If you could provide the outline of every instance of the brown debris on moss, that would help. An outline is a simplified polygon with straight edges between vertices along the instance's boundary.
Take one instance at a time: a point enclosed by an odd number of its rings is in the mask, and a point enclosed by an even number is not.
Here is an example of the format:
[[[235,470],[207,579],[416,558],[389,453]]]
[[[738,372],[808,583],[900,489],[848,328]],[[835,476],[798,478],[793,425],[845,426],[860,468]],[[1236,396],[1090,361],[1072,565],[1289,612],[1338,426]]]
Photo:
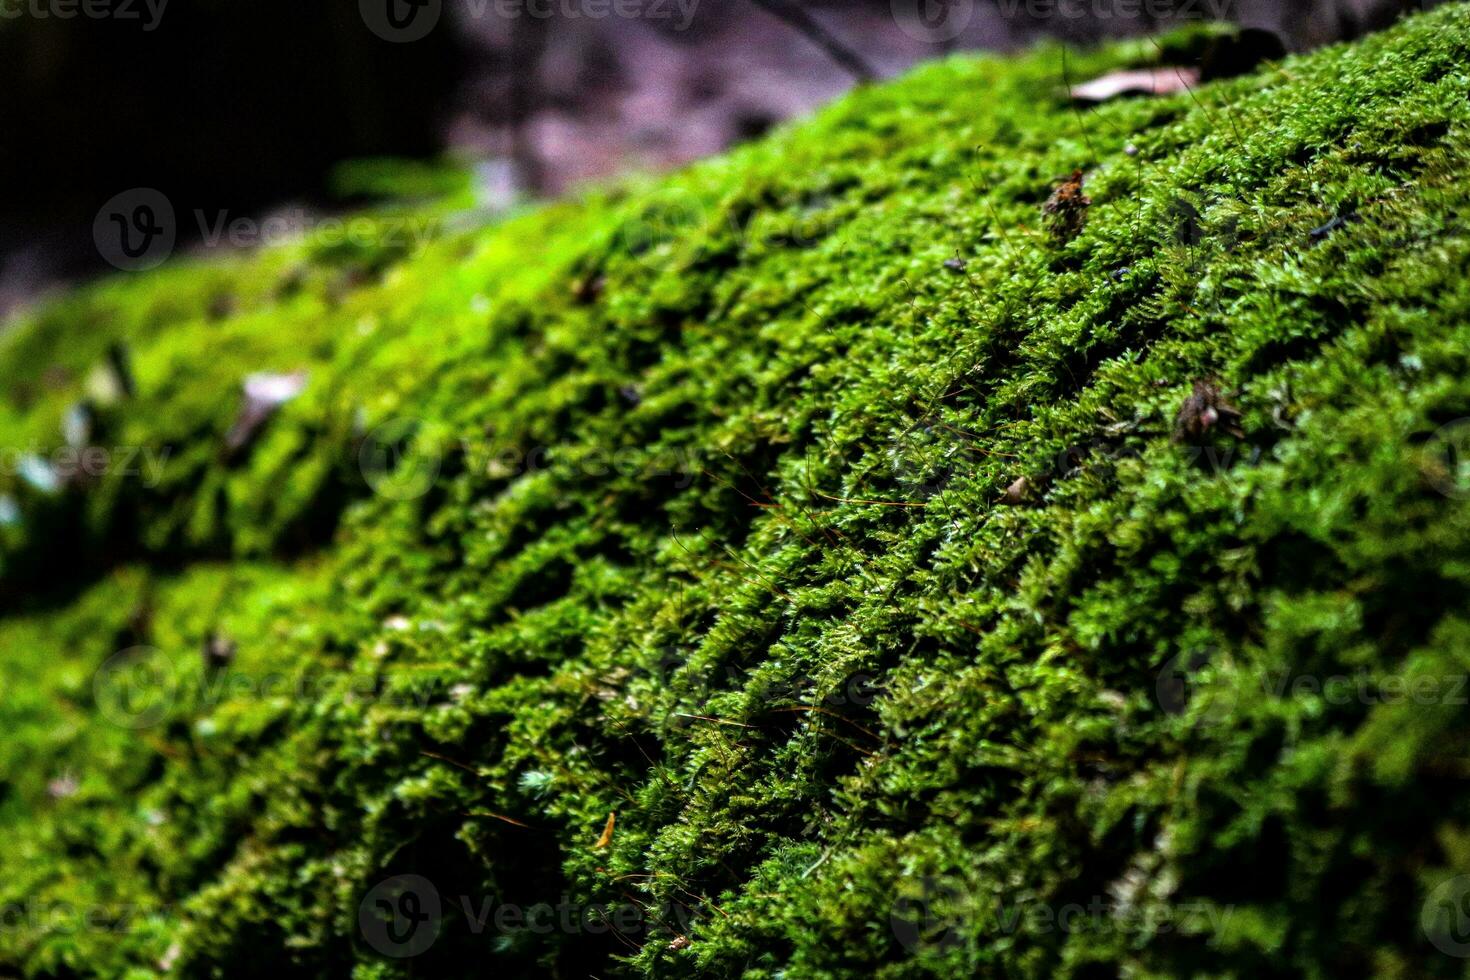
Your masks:
[[[1083,191],[1084,176],[1082,170],[1076,168],[1053,192],[1043,206],[1046,226],[1053,240],[1060,244],[1069,242],[1080,234],[1086,222],[1087,210],[1093,201]]]

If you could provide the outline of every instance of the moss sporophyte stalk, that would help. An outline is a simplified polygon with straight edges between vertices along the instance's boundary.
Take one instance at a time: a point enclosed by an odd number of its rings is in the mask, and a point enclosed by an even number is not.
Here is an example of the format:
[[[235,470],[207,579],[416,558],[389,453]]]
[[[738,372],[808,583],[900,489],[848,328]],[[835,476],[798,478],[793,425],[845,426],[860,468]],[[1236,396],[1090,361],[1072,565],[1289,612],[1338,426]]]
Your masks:
[[[809,120],[662,180],[630,184],[488,224],[467,193],[376,219],[429,236],[301,236],[255,252],[171,259],[46,301],[0,335],[0,507],[0,822],[0,964],[28,976],[743,976],[1461,976],[1470,950],[1470,794],[1464,785],[1470,634],[1470,190],[1470,10],[1451,3],[1373,36],[1165,94],[1072,105],[1067,86],[1192,49],[1189,36],[1067,52],[1047,45],[1016,57],[956,56],[856,92]]]

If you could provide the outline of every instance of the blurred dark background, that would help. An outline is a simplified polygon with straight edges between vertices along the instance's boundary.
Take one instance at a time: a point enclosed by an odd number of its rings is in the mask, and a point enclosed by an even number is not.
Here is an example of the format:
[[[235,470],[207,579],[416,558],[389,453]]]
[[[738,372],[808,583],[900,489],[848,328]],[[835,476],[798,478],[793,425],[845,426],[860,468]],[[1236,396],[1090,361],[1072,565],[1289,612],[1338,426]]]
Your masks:
[[[184,217],[196,210],[250,217],[287,204],[326,209],[349,203],[333,192],[332,169],[343,161],[377,157],[468,160],[487,208],[566,191],[633,170],[664,169],[717,151],[837,97],[865,74],[890,77],[917,61],[960,48],[1014,49],[1047,34],[1079,41],[1162,30],[1212,13],[1277,32],[1290,48],[1300,48],[1376,29],[1399,12],[1399,0],[1138,0],[1078,0],[1082,16],[1064,16],[1034,0],[307,0],[0,0],[0,181],[0,314],[52,285],[107,271],[92,240],[93,221],[104,202],[130,188],[158,188]],[[181,216],[178,232],[184,247],[198,224]]]

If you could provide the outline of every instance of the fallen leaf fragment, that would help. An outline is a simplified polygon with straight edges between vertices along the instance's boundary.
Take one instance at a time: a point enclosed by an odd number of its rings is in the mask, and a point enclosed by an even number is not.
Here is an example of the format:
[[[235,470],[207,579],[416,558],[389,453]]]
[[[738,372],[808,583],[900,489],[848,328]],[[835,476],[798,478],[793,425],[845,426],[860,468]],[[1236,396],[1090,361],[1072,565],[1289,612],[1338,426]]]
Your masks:
[[[86,380],[87,396],[98,405],[109,406],[134,396],[136,388],[132,373],[130,355],[125,345],[115,342],[108,347],[105,360],[93,367]]]
[[[1115,71],[1072,87],[1070,91],[1071,98],[1076,101],[1091,104],[1101,103],[1118,97],[1135,95],[1156,96],[1186,91],[1199,83],[1199,69],[1182,66],[1166,66],[1157,68]]]
[[[157,961],[157,966],[159,970],[166,973],[170,971],[178,960],[182,951],[182,947],[178,942],[174,942],[165,952],[163,956]]]
[[[244,400],[239,413],[225,440],[227,454],[234,455],[250,443],[263,425],[285,404],[300,395],[305,388],[308,375],[304,370],[285,374],[269,373],[258,373],[247,376],[243,383]]]
[[[212,670],[229,666],[233,661],[238,646],[232,639],[217,632],[211,632],[206,636],[203,646],[203,658],[206,668]]]
[[[615,826],[616,813],[609,813],[604,829],[598,841],[594,846],[594,849],[601,849],[607,847],[611,844]]]
[[[80,785],[78,779],[70,773],[66,773],[48,782],[48,792],[51,797],[58,800],[70,798],[76,794]]]
[[[1216,385],[1207,380],[1196,380],[1191,393],[1185,400],[1176,416],[1174,438],[1175,443],[1204,438],[1215,426],[1237,438],[1242,438],[1244,434],[1237,423],[1242,413],[1227,400]]]

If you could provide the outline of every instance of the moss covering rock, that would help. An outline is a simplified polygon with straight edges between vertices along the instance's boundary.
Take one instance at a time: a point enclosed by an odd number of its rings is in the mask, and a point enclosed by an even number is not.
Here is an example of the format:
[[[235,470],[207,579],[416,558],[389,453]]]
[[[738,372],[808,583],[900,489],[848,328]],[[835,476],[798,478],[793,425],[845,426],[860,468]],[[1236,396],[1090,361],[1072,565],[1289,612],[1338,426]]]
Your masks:
[[[41,307],[0,341],[0,444],[11,449],[0,477],[0,776],[0,963],[31,976],[609,976],[1462,976],[1460,900],[1469,889],[1470,486],[1458,462],[1470,436],[1470,10],[1453,4],[1380,35],[1176,95],[1072,108],[1057,47],[1013,59],[960,56],[851,96],[812,121],[665,180],[482,225],[454,198],[412,212],[438,222],[433,242],[406,245],[380,213],[378,239],[298,245],[112,280]],[[300,372],[306,387],[238,435],[246,378]],[[1156,62],[1161,49],[1140,41],[1065,57],[1070,79]],[[1075,169],[1065,235],[1046,217]]]

